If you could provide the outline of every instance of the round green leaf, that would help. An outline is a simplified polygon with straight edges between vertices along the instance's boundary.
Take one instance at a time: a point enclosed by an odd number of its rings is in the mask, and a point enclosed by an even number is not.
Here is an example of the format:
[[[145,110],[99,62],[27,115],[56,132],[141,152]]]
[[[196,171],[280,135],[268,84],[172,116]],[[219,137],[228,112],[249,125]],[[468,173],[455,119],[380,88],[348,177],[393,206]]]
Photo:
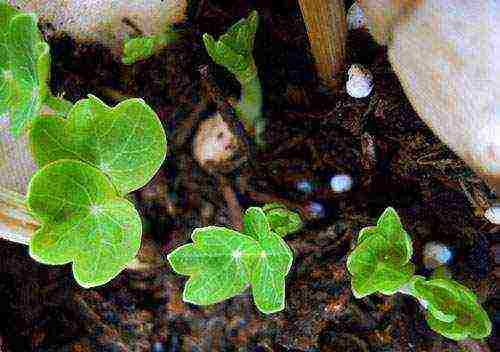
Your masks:
[[[30,254],[34,259],[47,264],[62,264],[72,262],[75,279],[82,287],[92,287],[106,283],[119,274],[136,255],[140,247],[141,229],[141,218],[131,203],[117,194],[114,187],[106,176],[96,168],[82,162],[73,160],[59,160],[44,167],[35,174],[30,183],[28,193],[28,205],[33,214],[42,222],[42,226],[35,234],[30,243]]]
[[[142,99],[129,99],[111,108],[97,98],[90,95],[88,99],[82,100],[75,104],[69,113],[67,120],[51,116],[38,118],[33,125],[30,135],[31,146],[36,161],[39,167],[60,159],[75,159],[87,162],[98,168],[108,176],[122,196],[143,186],[153,177],[160,167],[166,157],[166,138],[165,133],[155,112]]]

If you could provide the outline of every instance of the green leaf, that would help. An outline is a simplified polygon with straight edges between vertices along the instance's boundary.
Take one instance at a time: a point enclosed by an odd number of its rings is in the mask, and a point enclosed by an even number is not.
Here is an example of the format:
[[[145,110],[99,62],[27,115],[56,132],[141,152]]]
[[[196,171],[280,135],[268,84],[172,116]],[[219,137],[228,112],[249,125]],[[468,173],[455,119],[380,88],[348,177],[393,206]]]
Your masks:
[[[270,231],[269,232],[259,233],[259,242],[261,249],[257,256],[256,261],[251,277],[252,292],[254,297],[255,304],[261,312],[268,314],[283,310],[285,306],[285,277],[290,271],[293,260],[293,254],[291,250],[281,237]]]
[[[263,210],[269,223],[272,231],[283,237],[289,234],[299,231],[303,226],[303,224],[299,214],[289,210],[283,205],[278,203],[271,203],[264,205]]]
[[[455,281],[450,279],[442,278],[427,280],[419,280],[415,282],[414,287],[416,297],[426,302],[428,309],[426,318],[429,325],[432,329],[444,336],[456,340],[461,340],[469,338],[479,339],[489,336],[491,332],[492,325],[487,314],[477,301],[477,298],[471,290]]]
[[[258,24],[258,16],[256,11],[253,11],[248,17],[239,21],[235,24],[224,34],[216,42],[211,35],[204,33],[203,40],[208,53],[216,63],[225,67],[236,76],[240,83],[248,81],[256,76],[257,72],[252,53],[256,31]]]
[[[216,303],[241,293],[247,286],[251,285],[255,303],[260,311],[267,314],[273,313],[284,309],[285,303],[285,278],[291,267],[293,259],[293,254],[291,250],[281,237],[271,231],[265,215],[262,209],[254,207],[247,210],[245,214],[245,235],[232,230],[219,227],[208,227],[195,230],[192,235],[193,243],[182,246],[173,251],[168,257],[171,266],[177,273],[190,276],[184,290],[183,296],[185,301],[202,305]]]
[[[30,135],[30,143],[36,161],[39,166],[43,166],[60,159],[75,159],[87,162],[98,168],[108,176],[122,196],[143,186],[153,177],[160,167],[166,157],[166,140],[165,133],[155,112],[141,99],[129,99],[112,108],[90,94],[88,99],[81,100],[75,104],[68,114],[67,120],[58,117],[46,116],[37,118],[34,123]]]
[[[354,295],[358,298],[377,292],[385,294],[393,294],[411,280],[414,270],[413,264],[409,262],[412,255],[412,246],[410,237],[404,230],[394,209],[388,208],[381,216],[376,227],[367,227],[361,230],[358,239],[358,244],[349,256],[347,262],[347,267],[352,277],[351,282]]]
[[[14,136],[19,136],[38,114],[44,101],[49,94],[48,84],[50,64],[49,46],[43,40],[38,30],[36,15],[20,13],[12,7],[4,3],[0,3],[0,26],[2,30],[0,37],[0,113],[9,112],[11,123],[11,130]]]
[[[106,176],[96,168],[77,160],[59,160],[44,167],[35,173],[30,183],[27,197],[29,210],[42,222],[42,226],[35,234],[30,243],[30,254],[35,260],[47,264],[62,264],[73,262],[73,272],[76,280],[82,287],[91,287],[105,284],[119,274],[136,255],[140,247],[141,231],[141,221],[139,215],[131,203],[117,194],[114,187]]]
[[[130,39],[125,42],[123,52],[122,62],[127,65],[129,65],[141,60],[145,60],[153,55],[163,48],[174,42],[179,38],[179,34],[171,29],[170,28],[167,32],[152,36],[143,36]]]
[[[244,217],[244,233],[249,236],[259,241],[259,234],[264,233],[269,233],[271,230],[270,225],[263,210],[257,207],[251,207],[246,210]]]
[[[186,284],[183,296],[184,301],[200,305],[206,305],[219,302],[241,293],[246,287],[249,281],[247,273],[253,265],[258,249],[258,245],[256,241],[235,231],[220,227],[213,226],[194,230],[192,235],[193,243],[181,246],[168,255],[168,259],[174,271],[191,276]]]

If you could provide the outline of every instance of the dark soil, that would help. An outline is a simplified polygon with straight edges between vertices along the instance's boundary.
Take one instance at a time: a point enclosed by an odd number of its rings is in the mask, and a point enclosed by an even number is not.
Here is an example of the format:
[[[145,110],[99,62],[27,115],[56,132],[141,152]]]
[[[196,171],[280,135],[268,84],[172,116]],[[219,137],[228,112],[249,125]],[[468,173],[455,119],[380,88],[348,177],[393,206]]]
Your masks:
[[[161,117],[169,138],[168,160],[153,181],[135,195],[144,219],[149,251],[141,253],[149,269],[139,272],[128,271],[100,289],[85,290],[75,285],[69,267],[47,267],[31,261],[25,247],[2,242],[0,248],[0,351],[337,351],[431,351],[488,350],[486,344],[467,342],[461,345],[435,334],[425,323],[424,312],[415,301],[402,295],[388,296],[375,295],[359,300],[352,296],[344,262],[361,227],[372,225],[387,206],[396,208],[414,242],[417,273],[429,274],[422,263],[422,247],[430,240],[443,242],[453,250],[454,259],[449,267],[454,277],[475,291],[494,322],[498,323],[498,264],[494,259],[500,231],[481,217],[486,201],[494,196],[484,183],[423,124],[412,108],[388,62],[385,50],[373,43],[365,31],[349,34],[349,61],[366,64],[374,74],[375,88],[369,99],[353,99],[343,91],[334,96],[318,83],[308,48],[307,36],[296,1],[285,1],[279,6],[267,1],[199,1],[190,11],[185,38],[155,57],[130,67],[121,66],[103,47],[77,44],[69,38],[49,36],[53,59],[52,89],[72,101],[94,94],[115,105],[117,94],[143,97]],[[175,247],[188,242],[193,228],[210,225],[232,226],[230,209],[220,190],[220,179],[204,172],[192,158],[191,142],[196,126],[215,106],[207,98],[206,87],[216,84],[227,98],[238,94],[238,84],[227,72],[213,64],[203,49],[200,33],[209,32],[217,36],[255,7],[261,16],[254,52],[265,95],[264,111],[268,124],[265,137],[268,147],[260,152],[250,144],[251,158],[226,178],[226,183],[235,192],[242,208],[280,200],[301,213],[307,224],[303,230],[286,238],[295,253],[294,265],[288,277],[286,309],[280,313],[267,316],[256,311],[249,293],[206,308],[183,303],[181,297],[186,278],[173,273],[164,258]],[[349,173],[355,181],[351,191],[338,195],[329,190],[330,176]],[[208,64],[213,80],[207,82],[199,73],[200,66]],[[308,194],[297,189],[298,181],[309,181],[314,188]],[[497,347],[500,341],[492,334],[486,343]]]

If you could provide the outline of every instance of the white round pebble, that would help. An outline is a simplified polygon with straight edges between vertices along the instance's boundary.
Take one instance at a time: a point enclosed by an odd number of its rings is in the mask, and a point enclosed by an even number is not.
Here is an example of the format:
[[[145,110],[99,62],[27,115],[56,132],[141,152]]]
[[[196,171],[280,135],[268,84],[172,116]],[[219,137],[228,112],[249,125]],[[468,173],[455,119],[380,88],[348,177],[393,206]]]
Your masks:
[[[368,96],[371,92],[373,88],[373,76],[369,70],[359,64],[352,64],[348,71],[348,79],[346,83],[346,88],[347,92],[351,97],[358,98],[364,98]]]
[[[347,15],[347,26],[348,30],[354,30],[363,28],[367,27],[367,22],[362,9],[358,5],[355,1],[349,9]]]
[[[312,217],[318,219],[323,218],[325,215],[325,210],[322,204],[317,202],[312,201],[312,202],[309,203],[306,208]]]
[[[500,205],[496,205],[496,206],[491,207],[485,212],[484,216],[492,223],[496,225],[500,225]]]
[[[353,184],[353,180],[351,176],[347,174],[340,174],[333,176],[330,180],[330,185],[332,190],[337,193],[347,192],[351,189]]]
[[[437,267],[448,263],[452,258],[452,251],[445,245],[441,243],[432,241],[434,242],[429,242],[425,244],[423,252],[423,261],[425,266],[429,269],[433,269]]]

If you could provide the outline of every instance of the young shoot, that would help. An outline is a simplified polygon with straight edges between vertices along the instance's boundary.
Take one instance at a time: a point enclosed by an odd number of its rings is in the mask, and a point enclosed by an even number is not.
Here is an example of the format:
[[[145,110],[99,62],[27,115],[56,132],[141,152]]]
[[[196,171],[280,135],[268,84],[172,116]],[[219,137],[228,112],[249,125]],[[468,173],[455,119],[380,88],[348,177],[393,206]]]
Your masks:
[[[246,19],[242,19],[228,29],[229,30],[216,41],[210,34],[204,33],[203,40],[207,51],[214,62],[224,67],[234,74],[241,86],[241,96],[238,104],[235,109],[247,132],[254,137],[255,141],[258,145],[263,145],[263,135],[265,126],[265,122],[262,115],[262,91],[255,62],[252,53],[254,45],[255,34],[258,26],[258,14],[254,10]]]
[[[128,39],[124,44],[123,51],[122,63],[128,65],[133,64],[138,61],[147,59],[180,38],[180,33],[170,28],[168,30],[162,33],[150,36],[142,36]]]
[[[293,259],[293,253],[282,237],[286,231],[278,235],[275,228],[263,209],[258,207],[251,207],[245,212],[243,233],[221,227],[212,226],[195,229],[191,236],[193,243],[181,246],[168,255],[168,259],[174,271],[190,277],[185,286],[183,296],[185,302],[201,305],[207,305],[217,303],[242,293],[250,285],[256,306],[262,313],[269,314],[283,310],[285,306],[285,279],[290,270]],[[279,227],[296,229],[296,224],[287,224],[281,220]],[[296,221],[294,216],[287,214],[288,218],[293,218],[292,223]]]
[[[411,239],[403,228],[399,217],[394,209],[389,207],[384,212],[379,219],[376,226],[366,227],[360,231],[355,249],[350,254],[347,261],[347,268],[351,276],[352,291],[356,298],[361,298],[373,293],[379,293],[390,295],[399,292],[415,297],[427,311],[426,319],[430,328],[448,338],[456,340],[463,340],[469,338],[480,339],[490,335],[492,325],[486,312],[478,303],[477,298],[471,290],[451,279],[443,276],[427,280],[421,276],[414,275],[414,266],[410,261],[413,251]]]

